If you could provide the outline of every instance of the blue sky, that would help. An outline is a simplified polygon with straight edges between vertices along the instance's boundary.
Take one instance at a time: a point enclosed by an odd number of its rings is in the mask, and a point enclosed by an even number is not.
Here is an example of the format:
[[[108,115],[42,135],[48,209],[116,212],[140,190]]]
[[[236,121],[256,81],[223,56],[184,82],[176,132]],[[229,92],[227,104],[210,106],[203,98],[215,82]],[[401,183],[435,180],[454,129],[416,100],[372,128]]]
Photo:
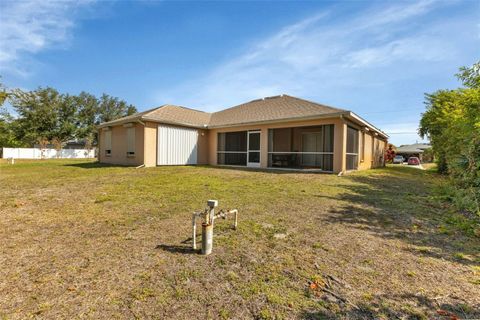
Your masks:
[[[390,141],[396,145],[421,141],[415,133],[423,108],[423,94],[442,88],[454,88],[460,86],[454,75],[461,65],[470,65],[480,58],[480,1],[347,1],[343,2],[297,1],[218,1],[214,2],[158,1],[83,1],[77,2],[55,1],[4,1],[0,1],[0,74],[6,86],[33,89],[39,86],[52,86],[63,92],[76,94],[83,90],[98,95],[104,92],[121,98],[143,110],[167,103],[182,105],[206,111],[215,111],[257,98],[284,93],[351,110],[390,134]]]

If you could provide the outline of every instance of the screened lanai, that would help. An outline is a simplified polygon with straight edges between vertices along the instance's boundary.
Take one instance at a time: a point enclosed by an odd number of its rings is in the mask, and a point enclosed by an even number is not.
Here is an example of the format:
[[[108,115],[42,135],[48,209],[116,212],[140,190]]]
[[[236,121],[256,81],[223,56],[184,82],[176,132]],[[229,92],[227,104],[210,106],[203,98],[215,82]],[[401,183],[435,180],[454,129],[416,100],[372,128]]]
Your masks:
[[[268,130],[268,166],[275,168],[316,169],[329,172],[333,171],[334,125],[323,125],[319,126],[281,128]]]

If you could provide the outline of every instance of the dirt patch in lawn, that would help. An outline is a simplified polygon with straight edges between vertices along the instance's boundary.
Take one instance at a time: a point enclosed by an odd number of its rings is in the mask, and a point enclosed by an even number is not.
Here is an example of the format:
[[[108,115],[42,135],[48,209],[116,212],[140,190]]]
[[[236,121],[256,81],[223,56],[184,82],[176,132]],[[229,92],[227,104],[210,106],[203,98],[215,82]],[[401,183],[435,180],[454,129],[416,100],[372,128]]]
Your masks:
[[[135,318],[216,319],[431,318],[480,318],[480,239],[474,235],[477,223],[458,214],[434,195],[434,190],[445,181],[432,172],[396,167],[354,173],[343,177],[321,174],[302,174],[205,167],[177,167],[140,169],[98,165],[90,161],[24,161],[12,166],[0,164],[0,182],[3,188],[0,194],[0,315],[8,319],[38,318]],[[219,199],[221,208],[238,208],[240,213],[238,231],[231,230],[229,222],[219,221],[215,228],[214,253],[206,258],[191,250],[191,213],[204,207],[206,199]]]

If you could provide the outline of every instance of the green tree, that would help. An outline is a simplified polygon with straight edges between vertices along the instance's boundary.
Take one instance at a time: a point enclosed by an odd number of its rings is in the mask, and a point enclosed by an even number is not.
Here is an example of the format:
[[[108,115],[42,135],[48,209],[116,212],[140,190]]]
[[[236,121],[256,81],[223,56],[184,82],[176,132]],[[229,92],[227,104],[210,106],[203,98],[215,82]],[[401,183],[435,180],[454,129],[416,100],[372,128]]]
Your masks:
[[[453,150],[454,148],[459,146],[452,145],[450,139],[454,137],[447,136],[446,131],[449,127],[453,118],[463,115],[462,107],[457,102],[459,96],[455,90],[440,90],[432,94],[426,94],[425,102],[427,110],[421,117],[419,132],[422,137],[428,137],[433,147],[434,152],[437,159],[438,167],[438,171],[442,173],[448,173],[447,159],[449,152],[458,152],[458,150]]]
[[[459,80],[462,81],[463,85],[470,88],[480,88],[480,61],[476,63],[471,67],[462,67],[458,70],[461,71],[456,75]]]
[[[126,116],[131,115],[137,112],[137,110],[135,106],[127,104],[126,102],[116,97],[112,97],[106,94],[103,94],[100,99],[99,106],[99,112],[98,123],[106,122],[110,121]]]
[[[452,183],[455,187],[455,193],[454,200],[461,208],[480,213],[480,71],[479,64],[477,63],[469,68],[462,67],[457,77],[461,80],[465,87],[454,90],[440,90],[432,94],[426,94],[426,111],[421,118],[419,132],[422,137],[426,136],[430,139],[434,153],[437,159],[440,172],[451,175]]]
[[[16,140],[15,135],[13,129],[13,117],[9,113],[7,109],[4,104],[8,98],[10,94],[7,88],[0,82],[0,147],[13,147],[22,146]]]
[[[13,122],[18,140],[28,145],[34,144],[40,136],[50,140],[56,139],[63,142],[76,137],[77,133],[77,125],[78,121],[76,97],[66,94],[61,94],[53,88],[48,87],[46,88],[39,88],[35,91],[25,92],[21,90],[14,90],[10,98],[13,107],[18,115]]]
[[[15,123],[13,117],[9,114],[7,110],[4,106],[0,106],[0,147],[20,147],[25,146],[21,142],[17,140],[15,132]]]
[[[57,120],[56,125],[53,129],[53,137],[63,143],[69,140],[77,137],[77,122],[78,124],[77,107],[75,97],[67,94],[61,97],[57,112]]]
[[[97,140],[96,127],[99,123],[109,121],[135,113],[135,107],[118,98],[103,94],[100,99],[86,92],[82,92],[77,96],[59,93],[56,89],[50,87],[40,88],[33,91],[24,91],[17,89],[13,90],[6,95],[17,115],[14,119],[5,108],[0,108],[0,146],[31,146],[36,143],[39,138],[64,142],[73,139],[85,139],[93,143]],[[5,91],[0,83],[0,93]]]
[[[9,94],[8,93],[7,89],[0,81],[0,108],[4,106],[3,105],[7,99]]]
[[[77,137],[81,139],[90,139],[90,141],[95,140],[94,137],[96,131],[95,126],[97,124],[97,120],[99,111],[99,102],[97,98],[93,95],[85,92],[81,92],[78,96],[75,97],[78,112],[77,117]]]
[[[18,115],[14,121],[16,125],[15,128],[17,138],[22,142],[29,145],[33,145],[39,137],[44,137],[49,140],[53,139],[58,134],[57,129],[60,124],[63,120],[59,120],[59,115],[62,108],[63,98],[61,94],[53,88],[48,87],[46,88],[39,88],[34,91],[27,92],[17,89],[13,91],[10,99],[13,107]]]
[[[425,149],[423,154],[422,155],[422,161],[427,163],[429,162],[433,162],[434,158],[433,148],[428,148],[426,149]]]

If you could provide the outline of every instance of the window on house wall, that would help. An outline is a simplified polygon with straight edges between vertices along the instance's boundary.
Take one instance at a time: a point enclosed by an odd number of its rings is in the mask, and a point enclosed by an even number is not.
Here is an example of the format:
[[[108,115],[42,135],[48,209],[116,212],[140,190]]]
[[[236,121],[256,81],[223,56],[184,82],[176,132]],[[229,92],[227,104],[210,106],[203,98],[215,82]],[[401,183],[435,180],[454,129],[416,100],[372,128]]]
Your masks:
[[[236,165],[247,166],[247,131],[239,131],[241,132],[236,132],[218,133],[217,150],[217,164],[224,165]]]
[[[108,131],[105,131],[105,155],[107,156],[111,156],[112,150],[112,133],[109,129]]]
[[[131,128],[127,128],[127,157],[131,157],[135,156],[135,127],[129,127]]]
[[[356,170],[358,167],[358,161],[359,139],[359,131],[356,129],[351,127],[347,127],[347,132],[346,165],[346,169],[349,170]]]

